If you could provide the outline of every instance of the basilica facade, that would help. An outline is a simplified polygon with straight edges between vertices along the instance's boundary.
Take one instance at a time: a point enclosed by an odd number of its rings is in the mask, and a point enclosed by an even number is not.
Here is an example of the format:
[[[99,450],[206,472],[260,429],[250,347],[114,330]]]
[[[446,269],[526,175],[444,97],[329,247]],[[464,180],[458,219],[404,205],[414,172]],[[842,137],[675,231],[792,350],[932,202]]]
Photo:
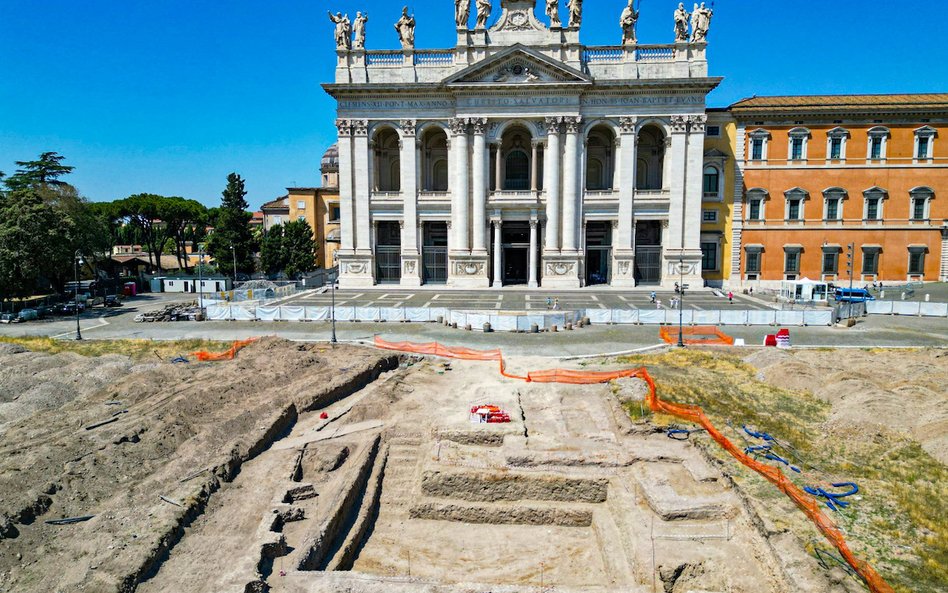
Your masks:
[[[624,287],[702,282],[702,205],[705,162],[706,96],[721,80],[708,75],[705,35],[672,35],[674,43],[647,45],[636,42],[632,14],[615,15],[624,30],[614,46],[586,46],[581,43],[581,3],[571,3],[568,21],[553,13],[543,22],[536,17],[536,0],[500,0],[498,15],[490,16],[490,2],[478,1],[477,25],[470,29],[463,0],[458,2],[457,43],[453,48],[430,50],[414,48],[414,19],[405,12],[396,27],[402,50],[365,50],[364,23],[357,20],[354,43],[342,23],[337,25],[337,64],[334,81],[323,86],[337,102],[340,233],[338,256],[341,287],[364,287],[387,283],[409,286],[436,284],[470,288],[510,286],[570,288],[600,284]]]

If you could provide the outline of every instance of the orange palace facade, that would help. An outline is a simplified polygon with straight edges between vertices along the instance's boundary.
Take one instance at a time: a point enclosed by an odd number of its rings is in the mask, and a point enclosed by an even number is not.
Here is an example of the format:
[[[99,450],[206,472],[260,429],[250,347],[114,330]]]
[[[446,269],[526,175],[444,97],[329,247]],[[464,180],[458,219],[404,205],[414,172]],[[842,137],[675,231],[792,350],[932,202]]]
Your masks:
[[[729,110],[737,125],[735,155],[737,177],[731,243],[733,265],[729,284],[736,286],[778,286],[780,281],[803,279],[848,282],[847,262],[848,248],[852,243],[853,280],[858,286],[878,280],[887,283],[948,280],[948,148],[943,139],[948,127],[948,94],[755,97],[734,103]]]

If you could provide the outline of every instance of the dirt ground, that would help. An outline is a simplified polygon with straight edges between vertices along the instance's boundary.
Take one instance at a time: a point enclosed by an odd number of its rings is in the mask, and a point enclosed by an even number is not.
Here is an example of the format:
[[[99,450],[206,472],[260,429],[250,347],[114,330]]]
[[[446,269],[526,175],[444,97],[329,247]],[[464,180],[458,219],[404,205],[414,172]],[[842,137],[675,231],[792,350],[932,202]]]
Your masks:
[[[132,591],[180,538],[181,528],[201,512],[212,493],[238,473],[241,465],[290,427],[302,410],[350,393],[395,362],[388,354],[342,346],[330,354],[325,346],[300,345],[276,339],[264,339],[242,351],[236,360],[212,363],[134,365],[118,355],[86,360],[68,353],[53,355],[26,352],[6,344],[0,351],[3,435],[0,453],[0,590],[22,592],[74,591]],[[90,516],[90,520],[66,525],[49,525],[46,520]]]
[[[815,350],[782,351],[774,349],[763,349],[745,359],[760,370],[763,380],[787,389],[808,391],[833,405],[827,429],[850,431],[854,429],[865,436],[880,431],[896,431],[916,440],[931,456],[948,465],[948,351],[931,349],[874,351],[853,349],[840,351]]]
[[[710,455],[696,440],[671,440],[655,420],[629,418],[646,392],[638,378],[602,385],[532,384],[501,377],[495,363],[402,356],[366,348],[303,345],[267,337],[240,352],[234,361],[211,363],[134,362],[126,357],[32,353],[0,344],[0,591],[315,593],[542,591],[597,593],[855,593],[860,587],[839,570],[822,569],[793,530],[780,527],[732,475],[738,472]],[[900,419],[888,428],[921,439],[935,451],[944,446],[944,402],[935,397],[946,377],[929,373],[939,358],[899,359],[901,377],[872,378],[872,360],[847,353],[857,371],[828,382],[839,354],[768,351],[750,356],[764,379],[796,388],[817,383],[833,406],[832,422],[853,425],[899,411],[896,402],[912,396],[941,412]],[[479,423],[470,409],[494,403],[510,414],[510,423]],[[519,357],[507,363],[513,373],[549,368],[549,360]],[[629,366],[613,361],[563,364],[600,370]],[[864,399],[838,392],[858,379]],[[88,520],[65,525],[47,524],[52,519],[89,516]],[[780,493],[761,490],[775,502]]]

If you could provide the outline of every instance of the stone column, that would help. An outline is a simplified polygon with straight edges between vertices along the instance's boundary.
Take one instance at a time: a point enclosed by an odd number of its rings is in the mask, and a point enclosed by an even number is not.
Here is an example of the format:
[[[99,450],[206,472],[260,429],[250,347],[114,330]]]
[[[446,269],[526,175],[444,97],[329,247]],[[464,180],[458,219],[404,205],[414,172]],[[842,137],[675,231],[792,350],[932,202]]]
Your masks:
[[[613,244],[613,263],[612,286],[635,286],[634,275],[634,210],[637,156],[636,117],[623,117],[619,119],[621,133],[617,139],[617,158],[619,202],[617,226]]]
[[[560,207],[560,145],[559,130],[561,118],[557,117],[546,117],[545,122],[548,134],[547,149],[544,154],[544,186],[546,194],[546,238],[545,251],[552,253],[559,251],[560,247],[559,233]]]
[[[577,252],[577,219],[578,201],[577,197],[578,181],[578,137],[581,118],[577,116],[564,118],[566,129],[566,134],[563,169],[563,251],[573,253]]]
[[[418,226],[417,209],[418,187],[419,150],[416,141],[416,120],[402,120],[400,124],[401,132],[401,147],[399,161],[400,165],[401,193],[403,200],[403,210],[401,238],[401,284],[407,286],[417,286],[421,285],[420,270],[420,259],[418,251]]]
[[[496,142],[495,161],[495,191],[502,191],[501,163],[502,152],[501,149],[502,145],[501,141]]]
[[[476,118],[472,120],[473,135],[473,152],[472,167],[473,181],[472,185],[473,199],[473,209],[472,222],[473,232],[472,255],[486,255],[486,235],[488,231],[486,218],[488,165],[488,156],[485,136],[487,120],[483,118]]]
[[[493,260],[493,286],[498,288],[502,286],[502,263],[501,259],[502,247],[502,221],[499,219],[494,222]]]
[[[699,242],[700,232],[701,181],[703,154],[704,116],[691,116],[677,115],[671,117],[671,145],[670,154],[666,154],[666,159],[675,159],[672,169],[675,173],[669,182],[670,192],[668,231],[663,237],[663,257],[665,261],[662,285],[670,288],[680,277],[686,282],[701,282],[701,255]],[[701,134],[690,135],[691,127],[698,127]]]
[[[532,147],[531,164],[531,192],[537,192],[538,170],[538,147],[539,141],[533,140],[531,143]]]
[[[369,194],[369,150],[367,133],[368,127],[368,120],[353,120],[353,130],[354,134],[353,151],[355,189],[354,193],[355,209],[355,225],[356,235],[355,250],[364,254],[371,254]]]
[[[695,250],[700,251],[700,233],[703,190],[704,146],[707,116],[703,114],[689,116],[690,125],[686,155],[687,161],[687,176],[685,180],[684,205],[685,230],[682,248],[686,250]]]
[[[469,163],[468,134],[467,130],[468,122],[466,118],[456,118],[451,121],[452,141],[452,149],[455,155],[455,184],[452,195],[452,214],[454,233],[453,251],[466,253],[470,251],[468,214],[469,202]]]
[[[352,130],[350,120],[336,119],[336,125],[338,132],[340,211],[340,222],[341,236],[340,251],[350,252],[354,249],[355,241],[355,231],[354,222],[355,218],[353,196],[352,173]]]
[[[538,286],[537,277],[537,252],[538,246],[537,227],[538,223],[534,215],[530,221],[530,233],[529,268],[528,287],[535,288]]]

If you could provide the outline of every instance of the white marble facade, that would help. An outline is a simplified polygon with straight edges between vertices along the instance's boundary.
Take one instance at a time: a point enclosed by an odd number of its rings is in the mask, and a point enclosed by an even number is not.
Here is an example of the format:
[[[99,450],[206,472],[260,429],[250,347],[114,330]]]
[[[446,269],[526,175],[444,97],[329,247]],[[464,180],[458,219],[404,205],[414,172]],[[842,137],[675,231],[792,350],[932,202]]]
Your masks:
[[[449,49],[380,51],[339,48],[335,82],[323,86],[337,101],[341,220],[340,286],[353,288],[385,283],[413,286],[443,283],[454,287],[481,288],[520,284],[526,287],[573,288],[594,284],[625,286],[701,281],[700,229],[706,95],[721,79],[708,77],[704,42],[657,45],[632,44],[590,47],[579,43],[579,27],[545,25],[535,15],[536,0],[502,0],[500,13],[487,29],[457,28],[457,46]]]

